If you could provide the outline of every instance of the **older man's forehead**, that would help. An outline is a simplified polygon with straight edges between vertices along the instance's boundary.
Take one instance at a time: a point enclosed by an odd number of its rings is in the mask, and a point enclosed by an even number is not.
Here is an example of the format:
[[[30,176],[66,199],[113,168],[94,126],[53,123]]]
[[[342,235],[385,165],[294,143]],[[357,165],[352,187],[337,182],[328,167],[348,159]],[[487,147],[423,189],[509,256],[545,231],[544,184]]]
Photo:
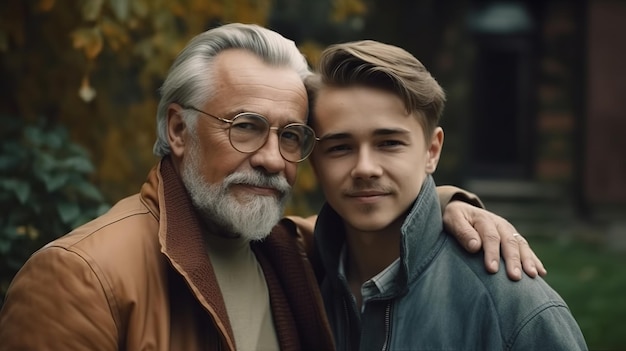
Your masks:
[[[242,112],[253,112],[261,114],[270,120],[278,119],[280,124],[299,122],[305,122],[307,114],[308,104],[306,90],[298,72],[291,68],[285,67],[278,67],[267,64],[253,54],[242,50],[230,51],[219,54],[220,58],[216,63],[214,88],[210,103],[220,109],[222,113],[227,113],[232,116]]]

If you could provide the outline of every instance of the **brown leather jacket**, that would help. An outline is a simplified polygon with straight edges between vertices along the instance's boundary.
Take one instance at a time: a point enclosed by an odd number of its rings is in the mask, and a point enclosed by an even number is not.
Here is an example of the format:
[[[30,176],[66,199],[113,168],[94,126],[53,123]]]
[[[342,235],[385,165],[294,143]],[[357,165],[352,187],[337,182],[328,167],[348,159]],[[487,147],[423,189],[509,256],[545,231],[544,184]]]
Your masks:
[[[169,161],[166,157],[150,174],[140,193],[120,201],[106,214],[47,245],[32,256],[12,282],[0,316],[0,350],[235,350],[234,338],[220,290],[202,240],[202,229],[189,198]],[[303,238],[296,235],[295,224],[284,219],[264,242],[253,244],[253,249],[263,269],[269,290],[274,321],[281,350],[332,350],[333,343],[315,278],[305,253]]]
[[[234,338],[220,290],[202,240],[202,227],[188,196],[169,159],[165,157],[150,173],[140,193],[121,200],[107,213],[46,246],[33,255],[13,280],[0,313],[0,351],[13,350],[235,350]],[[305,250],[310,248],[313,223],[295,218],[300,230],[288,219],[283,220],[262,243],[253,243],[253,249],[263,269],[269,290],[273,317],[281,350],[332,350],[334,346],[315,277]],[[470,202],[475,202],[475,198],[452,187],[438,187],[440,199],[444,205],[455,195],[460,195]]]

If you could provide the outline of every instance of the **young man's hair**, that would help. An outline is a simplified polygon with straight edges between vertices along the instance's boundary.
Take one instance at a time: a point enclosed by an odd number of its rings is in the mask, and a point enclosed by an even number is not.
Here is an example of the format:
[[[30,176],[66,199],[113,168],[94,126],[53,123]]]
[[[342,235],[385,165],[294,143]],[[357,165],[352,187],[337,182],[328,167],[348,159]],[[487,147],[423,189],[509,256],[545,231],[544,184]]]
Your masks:
[[[427,138],[438,125],[445,103],[445,92],[421,62],[408,52],[398,47],[371,40],[365,40],[332,45],[322,52],[317,70],[318,74],[307,80],[307,86],[312,108],[317,92],[325,86],[336,87],[363,86],[380,89],[393,93],[401,99],[407,111],[418,115]]]

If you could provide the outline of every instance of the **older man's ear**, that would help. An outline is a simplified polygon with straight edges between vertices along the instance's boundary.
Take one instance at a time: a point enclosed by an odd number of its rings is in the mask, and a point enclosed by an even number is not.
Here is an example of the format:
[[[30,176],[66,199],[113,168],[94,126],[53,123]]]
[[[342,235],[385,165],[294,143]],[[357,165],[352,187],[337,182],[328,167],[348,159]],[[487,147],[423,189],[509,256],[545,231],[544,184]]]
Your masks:
[[[183,109],[180,105],[172,103],[168,108],[167,113],[167,122],[168,142],[173,156],[179,159],[183,157],[186,137],[185,136],[186,125],[183,116]]]

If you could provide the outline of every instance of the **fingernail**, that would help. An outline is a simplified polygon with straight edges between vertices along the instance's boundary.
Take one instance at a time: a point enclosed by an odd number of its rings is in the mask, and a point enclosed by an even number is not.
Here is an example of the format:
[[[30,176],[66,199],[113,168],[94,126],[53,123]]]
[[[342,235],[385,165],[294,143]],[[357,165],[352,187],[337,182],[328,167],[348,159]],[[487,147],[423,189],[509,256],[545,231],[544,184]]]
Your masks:
[[[468,244],[470,249],[478,249],[478,241],[475,239],[471,239]]]
[[[517,278],[521,278],[521,272],[520,268],[516,268],[515,267],[514,272]]]
[[[498,270],[498,262],[497,260],[493,260],[490,265],[492,270],[494,271],[494,272]]]

